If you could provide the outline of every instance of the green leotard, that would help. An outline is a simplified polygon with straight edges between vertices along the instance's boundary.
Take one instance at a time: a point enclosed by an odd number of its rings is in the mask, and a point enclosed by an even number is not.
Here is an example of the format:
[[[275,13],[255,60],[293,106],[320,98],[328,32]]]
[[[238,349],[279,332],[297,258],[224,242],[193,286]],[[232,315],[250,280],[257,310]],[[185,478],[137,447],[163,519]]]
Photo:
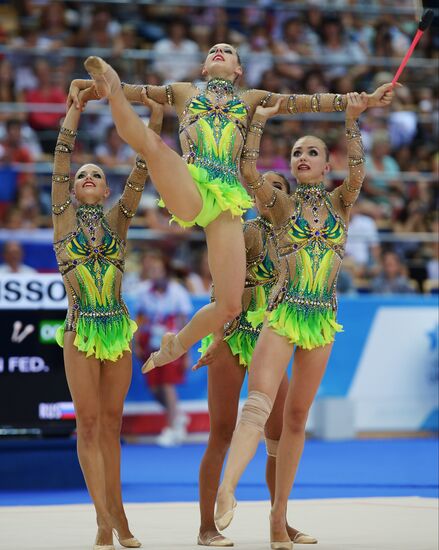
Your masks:
[[[142,102],[142,92],[145,90],[148,97],[160,103],[167,103],[175,108],[180,121],[179,136],[184,160],[202,198],[202,207],[200,213],[188,223],[173,217],[182,227],[192,226],[196,224],[205,227],[225,211],[239,217],[254,203],[240,181],[240,163],[243,146],[247,136],[247,127],[257,105],[274,105],[279,99],[281,103],[279,113],[294,115],[301,112],[328,112],[345,110],[346,96],[338,94],[291,95],[275,94],[262,90],[238,90],[231,81],[215,77],[207,83],[206,89],[202,90],[192,83],[182,82],[161,86],[122,84],[124,93],[128,100],[134,102]],[[178,194],[178,182],[175,182]],[[160,201],[160,206],[166,206]]]
[[[207,83],[206,91],[190,99],[181,117],[180,128],[180,138],[185,143],[187,152],[184,156],[190,173],[196,184],[202,198],[202,210],[192,222],[185,222],[173,216],[174,220],[184,227],[196,225],[205,227],[223,211],[230,211],[232,215],[240,217],[246,210],[252,206],[253,202],[239,180],[239,164],[241,147],[236,138],[240,135],[241,141],[245,139],[248,114],[248,107],[234,92],[233,84],[225,80],[215,79]],[[213,99],[218,88],[223,88],[227,94],[222,101]],[[213,94],[209,98],[206,93]],[[166,206],[160,201],[160,206]]]
[[[139,158],[127,181],[123,195],[115,206],[105,214],[102,205],[81,205],[75,211],[70,198],[70,155],[73,149],[76,132],[62,128],[55,149],[54,171],[52,179],[52,206],[55,237],[54,249],[67,292],[69,305],[65,324],[58,329],[56,337],[59,345],[63,347],[65,331],[75,331],[74,345],[88,357],[93,356],[101,360],[117,361],[125,351],[130,351],[130,343],[137,326],[129,317],[127,309],[121,297],[121,285],[126,247],[125,240],[130,222],[135,213],[147,175],[146,164]]]
[[[243,154],[243,172],[257,195],[269,211],[267,215],[274,227],[277,267],[278,279],[270,294],[266,316],[270,327],[277,333],[303,349],[311,349],[331,343],[334,339],[335,333],[341,331],[342,327],[336,320],[337,307],[336,284],[344,253],[347,234],[347,224],[349,209],[357,198],[364,176],[364,155],[359,127],[355,120],[346,120],[346,131],[348,145],[349,175],[340,187],[329,193],[322,183],[316,185],[300,184],[292,197],[273,187],[256,170],[256,155]],[[257,152],[265,121],[254,115],[246,146]],[[264,315],[251,316],[253,327],[260,323]]]

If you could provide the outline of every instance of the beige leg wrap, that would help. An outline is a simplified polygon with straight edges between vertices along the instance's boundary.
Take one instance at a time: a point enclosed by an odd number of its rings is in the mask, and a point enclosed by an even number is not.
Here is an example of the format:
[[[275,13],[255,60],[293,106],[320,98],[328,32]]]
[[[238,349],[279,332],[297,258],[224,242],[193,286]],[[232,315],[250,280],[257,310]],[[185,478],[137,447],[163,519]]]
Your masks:
[[[279,440],[276,440],[265,438],[266,448],[267,455],[271,457],[276,458],[277,456],[277,451],[279,443]]]
[[[256,391],[250,391],[246,402],[243,408],[240,423],[250,425],[257,429],[257,431],[262,433],[264,431],[264,427],[271,412],[273,405],[272,401],[266,394]]]

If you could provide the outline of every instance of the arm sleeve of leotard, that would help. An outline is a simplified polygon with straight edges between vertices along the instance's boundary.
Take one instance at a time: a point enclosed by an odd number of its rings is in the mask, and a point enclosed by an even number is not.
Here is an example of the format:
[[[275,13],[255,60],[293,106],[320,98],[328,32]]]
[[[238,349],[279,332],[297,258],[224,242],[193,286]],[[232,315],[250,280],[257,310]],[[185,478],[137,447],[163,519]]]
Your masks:
[[[142,103],[141,96],[142,90],[146,90],[147,97],[159,103],[173,105],[173,91],[172,85],[163,86],[141,85],[122,83],[122,87],[125,97],[132,103]]]
[[[71,157],[74,147],[80,115],[80,111],[73,106],[71,106],[64,120],[63,126],[60,128],[54,153],[54,158],[52,178],[52,215],[54,230],[55,242],[67,234],[75,219],[75,214],[71,197],[71,184],[70,177]]]
[[[255,113],[249,127],[244,149],[241,158],[241,170],[248,187],[267,209],[267,216],[271,222],[276,225],[285,221],[288,217],[291,206],[291,197],[281,190],[271,185],[257,169],[257,162],[259,155],[260,144],[266,120],[265,118]]]
[[[251,90],[247,92],[249,96],[248,100],[250,104],[255,106],[260,105],[269,107],[275,105],[278,100],[281,99],[281,103],[279,111],[280,115],[290,114],[320,112],[341,112],[345,111],[347,103],[347,96],[344,94],[320,93],[312,94],[280,94],[268,92],[261,90]]]
[[[365,158],[360,128],[357,120],[352,118],[347,118],[345,127],[347,143],[348,167],[348,175],[338,190],[341,204],[345,208],[350,208],[358,198],[365,175],[365,168],[364,164]]]

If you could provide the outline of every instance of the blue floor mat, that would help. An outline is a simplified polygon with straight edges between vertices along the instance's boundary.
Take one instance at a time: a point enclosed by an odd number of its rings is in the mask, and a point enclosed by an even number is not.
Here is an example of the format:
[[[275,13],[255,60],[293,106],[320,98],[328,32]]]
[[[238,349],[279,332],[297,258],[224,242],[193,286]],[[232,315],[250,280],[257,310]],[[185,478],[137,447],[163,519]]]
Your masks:
[[[329,498],[387,496],[411,496],[438,497],[438,468],[439,448],[438,439],[358,440],[338,442],[307,441],[291,498]],[[190,444],[177,448],[165,449],[152,445],[123,445],[122,477],[124,498],[126,502],[149,502],[198,501],[198,469],[205,448],[204,444]],[[84,503],[90,501],[85,489],[32,491],[0,491],[0,505],[30,505]],[[265,449],[261,444],[255,457],[241,479],[237,492],[238,499],[245,500],[268,499],[268,493],[265,483]]]

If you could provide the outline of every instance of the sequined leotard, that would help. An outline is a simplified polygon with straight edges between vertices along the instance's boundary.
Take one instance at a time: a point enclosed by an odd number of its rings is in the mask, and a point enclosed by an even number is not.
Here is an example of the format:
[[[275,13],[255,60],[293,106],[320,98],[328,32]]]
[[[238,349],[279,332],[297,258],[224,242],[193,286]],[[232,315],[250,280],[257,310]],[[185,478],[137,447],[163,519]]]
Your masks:
[[[346,120],[348,147],[349,174],[341,186],[330,193],[326,191],[323,183],[312,185],[299,184],[293,196],[289,196],[268,184],[255,168],[257,155],[243,153],[243,172],[249,180],[249,185],[271,211],[269,217],[274,227],[278,277],[278,281],[271,291],[267,310],[268,324],[279,334],[288,338],[290,342],[305,349],[312,349],[332,342],[336,333],[343,329],[336,321],[337,304],[336,289],[337,279],[344,253],[347,231],[348,212],[359,193],[364,176],[364,155],[359,127],[355,120]],[[247,142],[253,151],[258,151],[263,125],[255,114]],[[261,321],[256,317],[253,322]]]
[[[70,156],[73,149],[76,132],[65,128],[61,128],[55,150],[54,165],[52,180],[52,205],[55,240],[54,247],[59,269],[62,274],[68,297],[68,310],[65,324],[57,331],[57,342],[63,347],[64,331],[72,331],[76,333],[74,345],[88,357],[93,356],[101,360],[115,361],[126,351],[130,351],[130,342],[137,325],[129,317],[127,309],[121,297],[121,283],[124,266],[127,230],[138,204],[147,174],[145,161],[138,159],[126,183],[124,191],[118,203],[105,214],[102,205],[80,205],[78,209],[74,209],[70,196]]]
[[[215,219],[224,211],[229,211],[235,216],[241,216],[252,204],[252,200],[240,182],[240,161],[243,145],[246,139],[248,122],[258,104],[272,105],[281,97],[283,104],[280,112],[294,114],[299,112],[342,111],[345,107],[345,96],[336,94],[291,95],[272,94],[262,90],[238,91],[230,81],[217,78],[209,81],[204,92],[191,83],[177,83],[164,87],[146,86],[147,96],[160,103],[168,103],[175,106],[180,122],[180,141],[183,152],[183,157],[202,197],[203,205],[201,211],[193,221],[187,222],[174,218],[181,226],[192,226],[196,224],[205,227]],[[123,84],[124,94],[131,101],[140,101],[143,86]]]
[[[277,281],[277,273],[274,262],[271,257],[276,252],[272,242],[274,237],[272,224],[262,216],[244,223],[244,235],[246,251],[246,278],[242,301],[242,310],[241,314],[225,326],[224,337],[233,355],[237,356],[241,365],[246,367],[250,365],[255,346],[262,327],[262,320],[252,324],[253,316],[260,320],[260,312],[265,313],[268,305],[268,300],[271,290]],[[203,355],[212,341],[211,335],[203,339],[200,351]]]

